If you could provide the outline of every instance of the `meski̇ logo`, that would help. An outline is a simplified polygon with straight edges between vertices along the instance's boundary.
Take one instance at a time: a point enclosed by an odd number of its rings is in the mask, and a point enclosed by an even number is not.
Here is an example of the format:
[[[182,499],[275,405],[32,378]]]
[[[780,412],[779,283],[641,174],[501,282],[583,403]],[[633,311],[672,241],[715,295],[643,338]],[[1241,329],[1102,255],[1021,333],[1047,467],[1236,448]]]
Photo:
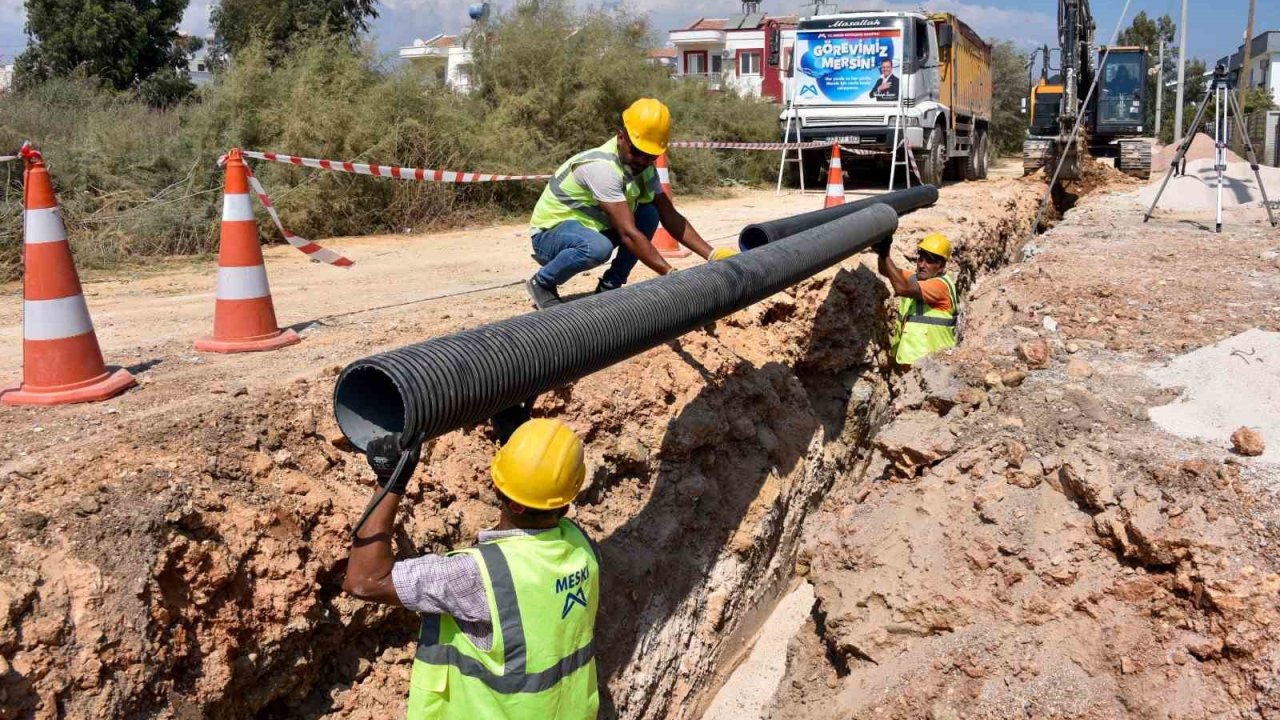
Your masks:
[[[895,28],[879,30],[852,30],[806,33],[802,41],[808,41],[799,63],[801,72],[814,79],[820,92],[828,101],[844,103],[864,99],[874,90],[881,79],[881,63],[885,60],[891,61],[896,69],[898,64],[895,56],[896,44],[900,37],[900,30]],[[800,96],[810,95],[816,101],[819,92],[804,92],[813,86],[805,81],[801,87]]]
[[[585,566],[579,570],[555,581],[555,594],[567,593],[564,599],[563,604],[561,619],[565,619],[576,606],[580,604],[584,611],[587,607],[587,599],[584,585],[589,576],[589,568]],[[576,586],[577,590],[573,591]]]

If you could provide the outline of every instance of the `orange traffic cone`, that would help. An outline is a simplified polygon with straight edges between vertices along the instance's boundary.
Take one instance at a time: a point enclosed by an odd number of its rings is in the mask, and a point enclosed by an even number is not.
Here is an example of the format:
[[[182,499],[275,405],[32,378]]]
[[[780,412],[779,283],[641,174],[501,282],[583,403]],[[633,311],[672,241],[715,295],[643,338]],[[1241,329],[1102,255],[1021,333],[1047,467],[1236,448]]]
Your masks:
[[[824,208],[843,205],[845,201],[844,184],[839,143],[834,143],[832,149]]]
[[[24,241],[23,376],[21,384],[0,391],[0,401],[7,405],[54,405],[105,400],[134,385],[136,380],[123,368],[111,373],[105,365],[69,247],[58,203],[42,158],[37,152],[24,145],[22,155],[27,164],[24,179]]]
[[[238,149],[232,149],[227,157],[213,337],[198,340],[195,345],[198,351],[228,353],[273,350],[297,343],[301,340],[294,330],[280,330],[277,322],[252,208],[245,165]]]
[[[666,228],[660,225],[652,239],[653,244],[663,257],[674,258],[680,258],[689,256],[691,251],[679,244]],[[668,161],[665,153],[659,156],[655,164],[663,192],[671,199],[673,198],[670,182]]]

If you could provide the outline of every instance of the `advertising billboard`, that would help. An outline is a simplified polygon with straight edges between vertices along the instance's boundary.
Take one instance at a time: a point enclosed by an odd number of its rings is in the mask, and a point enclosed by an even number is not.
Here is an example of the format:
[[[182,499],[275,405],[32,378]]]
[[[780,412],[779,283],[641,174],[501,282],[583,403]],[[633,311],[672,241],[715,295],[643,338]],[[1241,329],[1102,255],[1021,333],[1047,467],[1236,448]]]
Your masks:
[[[801,27],[796,38],[795,104],[898,103],[900,89],[903,30],[895,18],[859,18],[855,21],[844,20],[828,23],[831,27],[813,28]]]

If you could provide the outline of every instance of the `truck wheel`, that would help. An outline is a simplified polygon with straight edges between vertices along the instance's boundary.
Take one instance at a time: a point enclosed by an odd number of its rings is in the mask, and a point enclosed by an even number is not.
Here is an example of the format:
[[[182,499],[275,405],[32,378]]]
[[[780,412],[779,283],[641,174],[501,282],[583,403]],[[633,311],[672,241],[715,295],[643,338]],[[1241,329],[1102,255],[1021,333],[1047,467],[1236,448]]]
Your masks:
[[[941,185],[947,159],[945,133],[941,126],[934,126],[931,130],[925,144],[924,154],[917,160],[922,183],[937,186]]]
[[[979,128],[973,139],[973,152],[969,156],[969,172],[965,173],[966,179],[987,179],[987,165],[991,148],[987,139],[987,130]]]

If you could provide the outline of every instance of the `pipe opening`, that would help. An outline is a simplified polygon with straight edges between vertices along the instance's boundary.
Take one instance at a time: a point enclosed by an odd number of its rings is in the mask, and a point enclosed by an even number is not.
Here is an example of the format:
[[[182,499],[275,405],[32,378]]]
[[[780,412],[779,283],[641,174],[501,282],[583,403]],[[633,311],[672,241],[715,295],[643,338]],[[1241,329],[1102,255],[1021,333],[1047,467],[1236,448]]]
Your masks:
[[[334,402],[336,419],[344,434],[354,446],[363,451],[372,439],[391,432],[402,432],[406,425],[406,411],[402,392],[392,377],[380,368],[368,364],[350,367],[336,385]]]

